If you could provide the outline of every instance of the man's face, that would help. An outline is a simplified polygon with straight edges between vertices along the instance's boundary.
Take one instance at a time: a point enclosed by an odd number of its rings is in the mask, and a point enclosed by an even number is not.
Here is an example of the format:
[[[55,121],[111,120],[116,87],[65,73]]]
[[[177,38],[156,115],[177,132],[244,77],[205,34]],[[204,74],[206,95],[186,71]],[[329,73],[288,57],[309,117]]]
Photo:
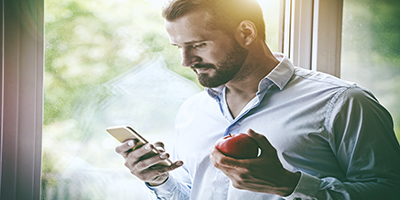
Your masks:
[[[170,37],[171,44],[180,48],[182,56],[182,66],[189,67],[194,70],[198,77],[199,83],[206,87],[216,87],[224,84],[238,77],[238,72],[242,67],[247,57],[248,51],[238,44],[233,35],[228,35],[221,30],[217,30],[211,26],[211,17],[207,15],[207,13],[202,10],[194,10],[175,20],[166,22],[166,29]]]

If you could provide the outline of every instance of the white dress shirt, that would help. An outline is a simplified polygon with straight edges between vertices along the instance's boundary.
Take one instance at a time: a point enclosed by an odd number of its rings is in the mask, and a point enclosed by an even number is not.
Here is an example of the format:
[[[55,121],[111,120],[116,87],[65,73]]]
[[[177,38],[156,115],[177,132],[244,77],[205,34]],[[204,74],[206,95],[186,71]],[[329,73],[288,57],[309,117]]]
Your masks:
[[[163,185],[148,188],[154,191],[159,199],[225,200],[290,199],[378,199],[400,199],[400,148],[395,136],[391,116],[378,102],[372,94],[354,84],[346,82],[326,74],[294,67],[291,61],[279,54],[274,55],[282,62],[259,83],[259,89],[255,98],[250,101],[235,119],[230,113],[225,99],[225,87],[210,88],[190,98],[184,103],[179,111],[176,121],[177,134],[172,159],[184,161],[184,165],[171,173],[169,178]],[[265,136],[276,149],[281,162],[287,170],[300,173],[301,177],[293,193],[287,197],[236,189],[232,185],[230,179],[212,165],[209,156],[210,150],[218,139],[228,134],[245,133],[250,128]]]

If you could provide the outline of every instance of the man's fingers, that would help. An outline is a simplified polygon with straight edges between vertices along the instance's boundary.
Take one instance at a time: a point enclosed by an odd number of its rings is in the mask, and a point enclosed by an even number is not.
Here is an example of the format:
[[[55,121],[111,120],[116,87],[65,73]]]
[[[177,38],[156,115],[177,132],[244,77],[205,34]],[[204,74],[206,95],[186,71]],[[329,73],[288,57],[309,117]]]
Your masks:
[[[176,161],[171,165],[169,166],[157,165],[153,167],[149,168],[145,170],[142,170],[140,174],[140,178],[145,181],[151,181],[154,177],[158,177],[158,176],[167,174],[167,172],[174,170],[182,166],[184,162],[180,161]]]
[[[247,134],[255,140],[258,141],[262,140],[264,137],[264,135],[257,133],[253,130],[252,129],[248,129]]]
[[[127,152],[131,151],[132,149],[136,144],[137,143],[133,140],[127,140],[116,147],[115,150],[118,154],[121,154],[125,159],[127,156]]]
[[[152,144],[148,143],[149,144],[146,144],[136,149],[132,152],[128,154],[127,159],[134,160],[138,160],[142,157],[151,152],[152,152],[152,151],[154,147]]]
[[[167,153],[160,153],[162,154],[157,154],[147,159],[141,161],[136,164],[136,168],[140,171],[144,170],[152,166],[158,167],[156,165],[162,162],[170,157],[171,156]]]
[[[165,148],[164,143],[163,143],[159,141],[154,143],[154,147],[161,153],[165,152]]]
[[[149,143],[144,145],[138,141],[134,140],[129,140],[122,143],[115,148],[115,151],[120,154],[125,158],[125,166],[130,170],[132,174],[136,176],[140,179],[152,185],[158,185],[163,183],[168,178],[169,174],[168,172],[177,168],[183,165],[183,161],[178,161],[168,166],[164,161],[169,158],[169,154],[165,152],[164,145],[162,142],[157,142],[153,144],[155,145]]]
[[[176,169],[180,167],[184,164],[183,161],[177,161],[173,163],[169,166],[160,166],[158,171],[162,173],[171,171]],[[158,167],[157,165],[154,167]]]
[[[247,132],[251,138],[253,138],[255,140],[262,152],[261,153],[269,152],[274,151],[274,152],[276,151],[274,147],[273,147],[269,141],[264,135],[256,133],[254,130],[250,129]]]
[[[240,160],[227,156],[226,156],[219,151],[218,149],[214,148],[211,150],[210,157],[210,158],[213,163],[215,167],[220,168],[234,168],[245,167],[243,166],[247,163],[245,159],[240,159]]]

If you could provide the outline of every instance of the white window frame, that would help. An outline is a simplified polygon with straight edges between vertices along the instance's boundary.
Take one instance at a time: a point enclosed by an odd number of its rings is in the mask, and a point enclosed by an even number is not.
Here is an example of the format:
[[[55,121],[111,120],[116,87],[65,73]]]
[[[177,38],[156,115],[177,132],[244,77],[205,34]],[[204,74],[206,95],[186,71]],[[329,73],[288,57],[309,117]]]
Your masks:
[[[283,42],[281,44],[281,51],[293,61],[294,65],[304,68],[310,69],[327,73],[340,78],[341,48],[342,22],[343,6],[343,0],[282,0],[285,12],[283,20],[281,24]]]
[[[40,199],[41,171],[41,145],[43,102],[43,63],[44,57],[43,40],[44,20],[43,16],[44,6],[44,0],[2,0],[1,7],[2,58],[1,79],[0,85],[1,89],[0,108],[0,129],[1,133],[0,142],[0,199],[5,199],[9,200],[18,199]]]
[[[0,142],[0,199],[40,199],[41,171],[41,152],[43,112],[44,37],[44,0],[2,0],[1,8],[2,58],[0,75],[1,79],[0,84],[1,92],[0,105],[0,129],[1,133]],[[314,70],[326,72],[336,76],[340,76],[340,61],[342,14],[343,0],[282,0],[282,9],[285,10],[281,24],[280,51],[292,59],[295,65]]]

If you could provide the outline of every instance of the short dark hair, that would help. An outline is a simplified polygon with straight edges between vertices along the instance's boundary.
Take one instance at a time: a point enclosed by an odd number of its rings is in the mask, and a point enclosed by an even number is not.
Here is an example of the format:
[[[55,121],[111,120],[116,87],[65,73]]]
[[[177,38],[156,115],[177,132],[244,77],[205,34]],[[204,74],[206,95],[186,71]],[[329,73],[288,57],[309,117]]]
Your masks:
[[[208,12],[211,16],[213,20],[213,25],[224,31],[228,33],[232,33],[238,26],[243,20],[248,20],[254,23],[257,29],[258,36],[264,40],[266,39],[265,30],[265,25],[262,10],[259,4],[254,0],[170,0],[164,7],[162,12],[162,16],[168,21],[172,21],[191,11],[195,9],[203,9]]]

